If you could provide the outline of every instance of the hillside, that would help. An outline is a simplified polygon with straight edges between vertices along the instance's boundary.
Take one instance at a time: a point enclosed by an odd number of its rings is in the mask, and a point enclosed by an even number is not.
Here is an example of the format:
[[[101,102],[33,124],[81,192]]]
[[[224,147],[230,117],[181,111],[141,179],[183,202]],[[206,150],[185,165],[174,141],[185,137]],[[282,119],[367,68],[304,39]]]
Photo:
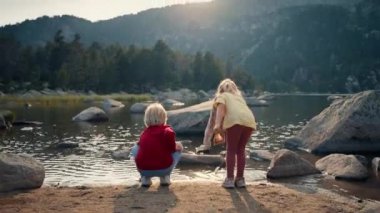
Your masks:
[[[151,47],[159,39],[164,40],[171,48],[185,52],[210,51],[219,57],[239,65],[252,73],[263,88],[272,91],[290,91],[294,90],[328,92],[352,92],[379,87],[380,77],[379,56],[376,50],[380,45],[380,15],[379,2],[375,0],[313,0],[233,0],[217,0],[212,2],[172,6],[158,9],[152,9],[133,15],[127,15],[104,21],[92,23],[83,19],[70,16],[55,17],[51,18],[46,17],[0,28],[0,34],[12,35],[23,44],[41,45],[52,39],[55,32],[61,29],[66,37],[70,39],[78,32],[81,36],[81,41],[88,45],[95,41],[104,44],[111,44],[115,43]]]

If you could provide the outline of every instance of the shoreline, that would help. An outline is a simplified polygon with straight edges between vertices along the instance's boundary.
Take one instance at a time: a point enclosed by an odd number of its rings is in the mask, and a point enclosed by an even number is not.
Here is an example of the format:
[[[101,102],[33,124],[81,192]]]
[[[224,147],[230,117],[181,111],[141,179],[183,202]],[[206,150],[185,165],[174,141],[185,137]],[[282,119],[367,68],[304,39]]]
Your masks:
[[[44,186],[39,189],[0,193],[0,212],[4,213],[11,212],[132,212],[136,211],[149,212],[319,212],[372,212],[380,211],[380,202],[345,197],[325,190],[315,189],[295,188],[288,185],[268,183],[264,181],[252,182],[247,182],[247,188],[224,189],[219,183],[206,181],[175,181],[168,187],[160,187],[158,181],[153,181],[153,185],[148,188],[140,187],[139,184],[129,185],[88,186],[70,187],[58,187]]]

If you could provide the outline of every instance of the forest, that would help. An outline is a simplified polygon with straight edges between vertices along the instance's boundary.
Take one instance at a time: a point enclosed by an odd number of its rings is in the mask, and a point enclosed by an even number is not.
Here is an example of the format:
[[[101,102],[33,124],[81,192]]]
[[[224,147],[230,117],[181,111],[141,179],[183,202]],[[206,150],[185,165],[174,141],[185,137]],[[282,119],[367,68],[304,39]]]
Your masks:
[[[143,48],[132,45],[126,47],[118,44],[104,45],[95,42],[88,46],[82,45],[79,34],[76,34],[72,40],[67,41],[60,30],[55,33],[52,39],[43,46],[24,46],[13,38],[4,36],[0,38],[0,51],[3,55],[0,59],[0,91],[11,92],[33,89],[41,89],[46,88],[55,89],[59,88],[64,90],[93,91],[100,93],[118,92],[123,91],[133,93],[149,92],[153,89],[164,89],[189,88],[195,90],[206,90],[215,89],[222,78],[229,77],[238,81],[243,89],[254,89],[253,76],[240,68],[232,66],[230,62],[225,63],[217,58],[210,52],[198,52],[194,55],[173,51],[163,40],[158,40],[152,48]]]

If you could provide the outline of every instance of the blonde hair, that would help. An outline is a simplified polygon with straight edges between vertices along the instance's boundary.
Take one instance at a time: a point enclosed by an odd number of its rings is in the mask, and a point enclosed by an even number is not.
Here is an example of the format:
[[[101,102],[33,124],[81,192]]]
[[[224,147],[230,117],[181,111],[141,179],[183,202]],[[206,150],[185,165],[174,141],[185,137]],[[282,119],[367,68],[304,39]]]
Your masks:
[[[240,95],[241,97],[241,93],[236,84],[231,79],[227,78],[227,79],[222,80],[219,85],[216,92],[215,97],[216,97],[225,92],[228,92],[236,95]]]
[[[159,103],[152,103],[154,104],[150,104],[145,111],[144,119],[144,123],[146,127],[154,125],[159,125],[166,124],[167,118],[167,113],[163,106]]]

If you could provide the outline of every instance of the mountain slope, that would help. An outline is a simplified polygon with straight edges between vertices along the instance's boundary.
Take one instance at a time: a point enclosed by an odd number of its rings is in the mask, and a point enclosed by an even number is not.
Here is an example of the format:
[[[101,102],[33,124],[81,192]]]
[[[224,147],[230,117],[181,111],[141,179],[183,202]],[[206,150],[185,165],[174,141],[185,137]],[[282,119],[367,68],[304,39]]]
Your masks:
[[[0,33],[13,34],[17,40],[24,44],[38,45],[51,40],[57,30],[62,29],[67,38],[71,39],[75,33],[79,33],[84,44],[90,44],[94,41],[107,44],[118,43],[127,45],[134,44],[141,46],[152,46],[158,39],[162,39],[174,49],[189,52],[204,51],[208,50],[225,59],[230,60],[254,74],[257,80],[267,89],[275,91],[293,90],[343,92],[377,88],[380,81],[380,65],[378,52],[380,40],[380,15],[379,2],[375,0],[259,0],[217,0],[212,2],[172,6],[164,8],[147,10],[134,15],[127,15],[104,21],[92,23],[88,21],[68,16],[49,18],[45,17],[35,20],[0,28]]]

